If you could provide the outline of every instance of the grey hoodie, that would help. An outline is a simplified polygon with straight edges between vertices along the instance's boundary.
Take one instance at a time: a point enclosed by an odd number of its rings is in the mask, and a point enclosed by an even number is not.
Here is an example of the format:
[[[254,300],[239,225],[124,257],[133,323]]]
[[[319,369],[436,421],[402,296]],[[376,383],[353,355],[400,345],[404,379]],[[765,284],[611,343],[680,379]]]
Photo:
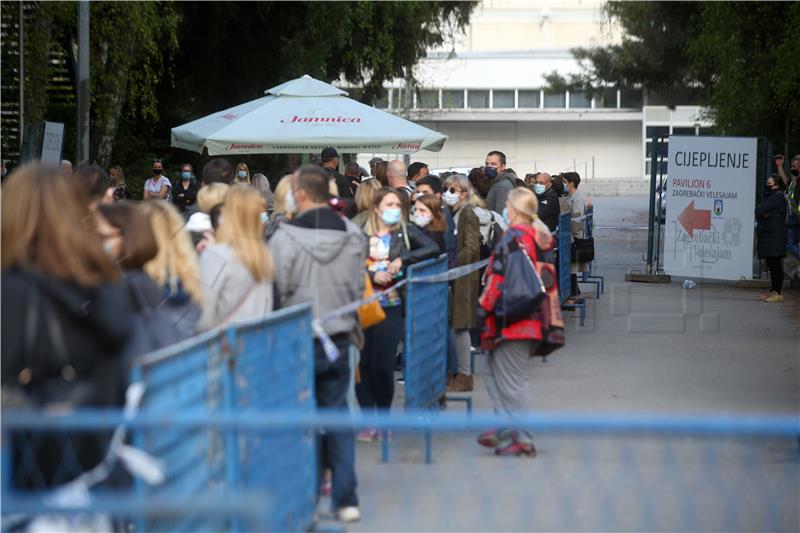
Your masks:
[[[269,245],[275,265],[276,281],[282,308],[307,302],[312,302],[313,316],[317,318],[362,298],[364,289],[365,265],[367,250],[366,238],[360,228],[348,221],[344,220],[346,231],[301,227],[286,223],[280,225],[269,241]],[[359,326],[357,313],[353,312],[323,323],[323,328],[328,335],[354,332]]]
[[[505,206],[508,194],[515,186],[517,176],[509,171],[504,171],[493,179],[488,193],[486,201],[488,209],[498,213],[502,213]]]

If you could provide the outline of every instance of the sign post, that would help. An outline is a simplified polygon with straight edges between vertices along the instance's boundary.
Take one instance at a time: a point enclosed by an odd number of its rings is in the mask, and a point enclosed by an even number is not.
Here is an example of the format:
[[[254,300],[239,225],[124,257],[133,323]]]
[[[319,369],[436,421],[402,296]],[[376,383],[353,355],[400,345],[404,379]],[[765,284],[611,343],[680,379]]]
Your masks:
[[[665,270],[668,274],[690,277],[732,280],[752,277],[752,264],[756,173],[757,165],[757,138],[671,136],[669,143],[669,176],[667,190],[664,259]]]
[[[40,161],[43,165],[54,166],[59,166],[62,157],[64,134],[64,123],[44,122],[42,140],[40,154]]]

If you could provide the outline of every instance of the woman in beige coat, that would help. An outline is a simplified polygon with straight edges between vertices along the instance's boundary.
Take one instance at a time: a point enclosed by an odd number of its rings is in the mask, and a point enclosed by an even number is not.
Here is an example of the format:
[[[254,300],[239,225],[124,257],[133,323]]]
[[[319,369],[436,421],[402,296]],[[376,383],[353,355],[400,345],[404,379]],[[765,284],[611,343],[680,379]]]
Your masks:
[[[453,285],[451,312],[451,327],[455,330],[456,350],[458,357],[458,373],[448,384],[448,390],[464,392],[473,390],[474,382],[470,365],[470,352],[471,346],[469,330],[477,325],[477,311],[479,292],[479,272],[476,271],[468,275],[456,279]],[[455,226],[456,248],[456,266],[464,266],[480,260],[480,223],[470,202],[471,188],[468,180],[464,175],[456,174],[449,177],[444,183],[442,199],[451,210]]]

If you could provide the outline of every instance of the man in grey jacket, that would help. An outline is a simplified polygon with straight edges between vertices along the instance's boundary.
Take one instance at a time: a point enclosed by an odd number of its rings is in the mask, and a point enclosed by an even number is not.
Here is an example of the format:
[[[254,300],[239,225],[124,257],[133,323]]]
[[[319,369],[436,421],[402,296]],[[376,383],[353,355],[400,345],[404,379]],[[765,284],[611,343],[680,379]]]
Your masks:
[[[287,203],[294,218],[281,224],[270,239],[269,244],[275,265],[276,281],[280,306],[285,307],[308,302],[312,304],[314,318],[319,318],[363,297],[367,243],[362,230],[342,217],[327,205],[329,173],[315,165],[305,165],[292,178],[292,186]],[[357,313],[352,312],[322,323],[322,327],[338,349],[340,355],[331,362],[319,340],[315,339],[315,391],[318,408],[345,409],[350,377],[348,354],[352,336],[360,331]],[[331,430],[320,437],[324,458],[320,463],[330,466],[332,473],[332,506],[339,519],[346,522],[358,520],[360,516],[356,493],[355,458],[355,443],[352,431]]]
[[[504,153],[497,151],[492,151],[487,154],[485,161],[484,173],[486,177],[492,180],[490,186],[486,201],[489,210],[502,213],[505,206],[507,197],[509,193],[515,186],[517,177],[512,173],[506,170],[506,157]]]

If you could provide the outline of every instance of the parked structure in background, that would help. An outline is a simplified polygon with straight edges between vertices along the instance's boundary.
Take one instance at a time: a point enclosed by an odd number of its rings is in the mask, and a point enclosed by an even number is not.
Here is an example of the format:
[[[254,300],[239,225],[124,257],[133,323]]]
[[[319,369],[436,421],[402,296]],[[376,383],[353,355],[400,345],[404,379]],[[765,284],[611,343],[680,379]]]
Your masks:
[[[507,165],[521,172],[544,171],[576,171],[587,179],[630,180],[647,178],[647,143],[652,134],[710,134],[710,123],[700,117],[701,108],[689,101],[670,110],[656,94],[647,94],[635,87],[618,87],[593,96],[581,91],[552,92],[545,89],[545,75],[554,71],[564,75],[578,71],[578,64],[569,49],[611,44],[620,40],[619,29],[606,21],[600,0],[554,2],[550,5],[519,0],[483,0],[474,13],[467,31],[439,49],[429,51],[427,58],[416,67],[415,75],[418,85],[411,88],[411,98],[406,98],[407,82],[399,78],[387,86],[387,97],[376,104],[450,136],[442,152],[424,155],[431,169],[476,166],[482,161],[476,155],[498,147],[512,155]],[[397,158],[394,154],[362,154],[358,162],[364,166],[375,155],[388,159]]]

